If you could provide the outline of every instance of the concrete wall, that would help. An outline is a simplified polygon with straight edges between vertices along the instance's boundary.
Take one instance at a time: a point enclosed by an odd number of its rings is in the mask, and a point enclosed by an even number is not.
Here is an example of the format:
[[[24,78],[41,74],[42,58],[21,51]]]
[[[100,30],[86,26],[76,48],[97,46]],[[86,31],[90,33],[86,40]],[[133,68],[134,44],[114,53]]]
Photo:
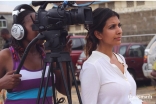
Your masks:
[[[147,43],[147,45],[150,41],[154,36],[155,35],[150,35],[146,36],[138,36],[126,37],[122,37],[122,43],[132,42],[139,43]]]
[[[151,10],[147,11],[134,12],[130,13],[121,13],[120,16],[120,20],[123,25],[122,27],[123,31],[123,35],[141,34],[149,34],[156,33],[156,10]]]
[[[156,34],[156,10],[149,10],[147,11],[134,12],[128,13],[121,13],[120,15],[120,19],[122,26],[123,31],[123,35],[130,35],[145,34]],[[149,42],[153,36],[145,36],[141,37],[141,36],[139,37],[132,37],[126,38],[128,39],[123,42],[129,41],[127,42]]]

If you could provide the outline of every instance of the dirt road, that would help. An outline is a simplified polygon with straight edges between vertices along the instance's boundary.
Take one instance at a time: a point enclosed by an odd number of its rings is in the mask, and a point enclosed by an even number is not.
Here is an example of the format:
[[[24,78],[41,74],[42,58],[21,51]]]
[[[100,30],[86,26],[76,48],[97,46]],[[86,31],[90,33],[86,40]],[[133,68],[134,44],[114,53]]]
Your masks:
[[[137,96],[144,101],[148,102],[148,104],[156,104],[156,88],[155,88],[152,86],[142,86],[138,88],[137,91]],[[74,85],[72,88],[72,104],[79,104],[79,103],[76,92]],[[64,96],[63,95],[58,93],[58,97],[66,97]],[[68,100],[66,98],[66,102],[62,104],[68,104]]]

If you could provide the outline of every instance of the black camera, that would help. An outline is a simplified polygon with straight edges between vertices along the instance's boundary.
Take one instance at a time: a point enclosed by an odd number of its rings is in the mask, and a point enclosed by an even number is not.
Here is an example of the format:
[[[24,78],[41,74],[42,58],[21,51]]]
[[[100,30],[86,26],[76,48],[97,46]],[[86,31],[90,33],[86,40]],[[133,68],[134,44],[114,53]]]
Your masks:
[[[32,4],[35,6],[41,5],[36,14],[36,19],[34,20],[34,24],[32,29],[35,31],[39,31],[39,30],[43,31],[48,30],[61,30],[65,26],[69,25],[82,24],[92,24],[93,22],[92,15],[92,11],[91,7],[74,7],[74,9],[69,10],[65,10],[65,5],[70,6],[75,3],[73,1],[63,2],[62,5],[58,6],[59,7],[54,7],[51,9],[47,11],[45,9],[48,3],[57,3],[53,1],[32,1]],[[58,0],[57,2],[59,2]]]

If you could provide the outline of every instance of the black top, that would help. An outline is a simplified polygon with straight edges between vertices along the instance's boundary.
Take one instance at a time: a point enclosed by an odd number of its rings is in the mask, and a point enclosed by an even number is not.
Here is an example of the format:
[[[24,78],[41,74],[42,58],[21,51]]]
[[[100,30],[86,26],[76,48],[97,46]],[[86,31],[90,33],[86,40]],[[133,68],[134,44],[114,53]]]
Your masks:
[[[11,38],[7,40],[5,40],[5,44],[3,45],[3,49],[8,48],[9,48],[9,47],[11,43]]]

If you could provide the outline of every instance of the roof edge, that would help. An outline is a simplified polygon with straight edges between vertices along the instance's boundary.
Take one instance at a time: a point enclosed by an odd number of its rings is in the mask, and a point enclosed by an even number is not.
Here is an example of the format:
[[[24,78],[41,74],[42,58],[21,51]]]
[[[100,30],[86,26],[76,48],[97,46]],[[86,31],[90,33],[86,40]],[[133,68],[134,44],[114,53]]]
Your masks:
[[[12,12],[0,12],[0,16],[2,14],[11,14],[12,16]]]

